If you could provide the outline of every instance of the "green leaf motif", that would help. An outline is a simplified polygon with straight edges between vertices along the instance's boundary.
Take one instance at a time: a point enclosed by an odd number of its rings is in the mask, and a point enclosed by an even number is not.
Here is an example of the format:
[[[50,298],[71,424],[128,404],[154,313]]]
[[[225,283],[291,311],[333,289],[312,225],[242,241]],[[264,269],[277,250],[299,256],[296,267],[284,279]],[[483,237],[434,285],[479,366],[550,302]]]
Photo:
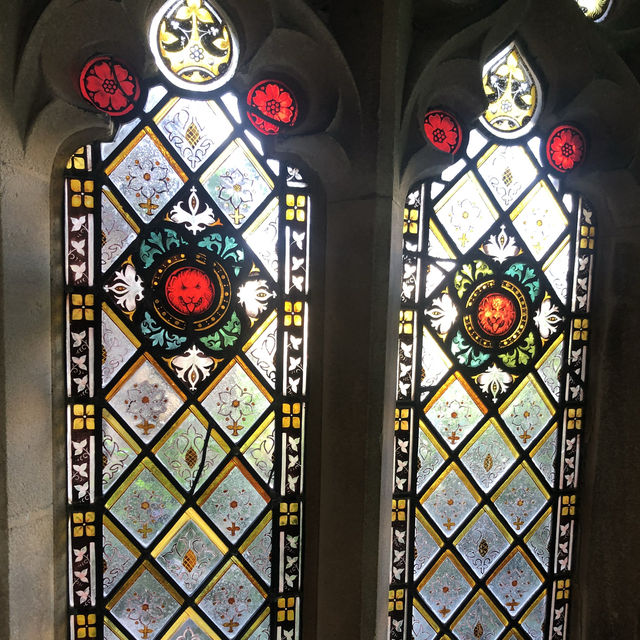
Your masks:
[[[534,302],[540,291],[540,282],[533,268],[522,263],[514,263],[506,272],[506,274],[520,281],[524,285],[528,292],[531,301]]]
[[[142,242],[140,249],[140,257],[144,264],[145,268],[149,268],[154,262],[157,256],[161,256],[172,247],[178,247],[188,243],[178,235],[176,231],[172,230],[165,230],[161,232],[154,232],[150,233],[149,237]]]
[[[169,350],[174,350],[180,347],[188,338],[172,334],[161,328],[148,312],[145,312],[145,318],[141,325],[142,333],[149,338],[153,346],[165,347]]]
[[[240,266],[244,260],[244,251],[238,245],[236,240],[230,236],[222,237],[220,234],[216,233],[205,237],[197,245],[217,254],[220,258],[225,259],[233,260],[236,264],[233,268],[236,277],[240,272]]]
[[[471,263],[464,264],[456,273],[454,280],[454,285],[458,293],[458,297],[462,298],[469,285],[478,280],[483,275],[492,275],[493,271],[484,261],[476,260]]]
[[[241,330],[241,323],[235,311],[234,311],[229,321],[220,329],[213,334],[204,337],[199,340],[212,351],[220,351],[225,348],[233,346],[240,334]]]
[[[472,368],[476,368],[480,366],[489,359],[490,355],[480,350],[476,351],[467,343],[465,341],[460,331],[459,330],[452,341],[451,350],[452,353],[457,359],[460,364],[466,365]]]
[[[523,344],[516,347],[513,351],[498,355],[506,367],[513,368],[519,365],[526,365],[535,355],[535,338],[533,332],[530,332],[525,339]]]

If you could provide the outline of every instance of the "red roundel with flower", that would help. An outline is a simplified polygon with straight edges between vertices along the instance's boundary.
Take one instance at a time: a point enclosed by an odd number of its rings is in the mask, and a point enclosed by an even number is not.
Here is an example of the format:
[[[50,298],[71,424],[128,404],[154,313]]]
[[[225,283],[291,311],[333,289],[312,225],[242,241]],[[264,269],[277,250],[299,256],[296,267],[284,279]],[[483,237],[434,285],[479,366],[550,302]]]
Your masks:
[[[168,302],[178,313],[189,316],[199,315],[205,312],[212,306],[214,294],[214,288],[210,277],[200,269],[192,267],[181,267],[168,277],[165,287],[165,293]]]
[[[461,129],[456,119],[449,113],[439,110],[434,110],[426,113],[424,120],[424,131],[427,138],[437,149],[445,152],[454,154],[459,150],[462,140]]]
[[[504,295],[499,293],[490,293],[481,300],[478,307],[478,322],[483,331],[489,335],[494,336],[501,336],[508,332],[512,327],[516,320],[516,309],[515,305],[511,299]]]
[[[80,89],[84,98],[96,108],[112,116],[120,116],[129,113],[135,106],[140,96],[140,84],[136,75],[122,62],[109,56],[101,56],[90,59],[85,65],[80,76]]]
[[[586,153],[586,144],[584,136],[576,127],[569,125],[563,125],[556,128],[551,134],[548,139],[546,149],[547,157],[548,161],[553,168],[561,172],[566,172],[572,170],[577,166],[582,163]]]
[[[273,80],[266,80],[255,85],[249,92],[247,98],[247,103],[249,107],[247,114],[251,122],[257,130],[266,135],[276,135],[280,130],[282,125],[293,126],[298,118],[298,105],[294,94],[286,85],[281,82]]]

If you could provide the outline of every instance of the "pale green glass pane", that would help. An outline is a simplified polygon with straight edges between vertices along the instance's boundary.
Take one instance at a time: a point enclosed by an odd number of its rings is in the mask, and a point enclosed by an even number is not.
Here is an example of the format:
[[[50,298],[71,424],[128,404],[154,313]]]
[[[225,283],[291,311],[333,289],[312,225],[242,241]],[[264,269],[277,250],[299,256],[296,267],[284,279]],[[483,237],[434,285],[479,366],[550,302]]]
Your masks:
[[[105,625],[104,628],[104,640],[120,640],[109,627]]]
[[[272,524],[269,522],[256,537],[255,539],[243,553],[243,556],[249,561],[251,565],[268,585],[271,580],[271,563],[272,541]]]
[[[412,640],[434,640],[436,633],[432,627],[425,619],[417,608],[418,607],[413,607],[412,618]]]
[[[248,245],[260,260],[276,283],[278,279],[278,255],[277,251],[279,214],[278,199],[276,198],[267,206],[265,210],[250,227],[244,231],[243,236]],[[304,240],[304,232],[296,232],[296,237],[288,239],[292,242],[298,242],[301,247]]]
[[[105,419],[102,419],[102,461],[103,465],[102,474],[102,478],[103,492],[106,492],[112,485],[132,463],[136,456],[135,452],[130,446]]]
[[[552,514],[550,512],[545,518],[543,522],[536,530],[527,543],[528,547],[532,553],[544,568],[546,570],[548,570],[550,553],[549,549],[551,534]]]
[[[488,427],[463,455],[461,459],[474,478],[485,491],[489,490],[502,478],[514,462],[515,457],[507,444],[491,422]]]
[[[544,362],[539,368],[539,373],[545,384],[557,402],[559,401],[561,391],[560,372],[563,362],[563,348],[564,344],[561,340],[560,342],[547,357]]]
[[[496,597],[514,619],[541,584],[541,580],[532,568],[519,549],[502,569],[489,582],[488,586]]]
[[[202,402],[203,405],[230,438],[237,442],[251,429],[262,414],[270,405],[270,401],[239,364],[235,363],[225,376],[218,383]]]
[[[270,640],[270,620],[268,616],[267,616],[254,632],[247,640]]]
[[[190,413],[187,418],[180,424],[157,452],[156,456],[171,473],[173,478],[186,490],[190,490],[201,465],[207,430],[200,420]],[[207,481],[214,470],[224,458],[226,453],[214,437],[210,437],[207,445],[206,458],[198,484],[198,489]]]
[[[447,556],[420,591],[420,593],[435,614],[443,621],[448,620],[456,609],[471,590],[470,585],[448,556]]]
[[[180,506],[179,502],[149,470],[145,468],[111,507],[110,511],[126,528],[133,537],[144,547],[148,547],[178,510]]]
[[[275,449],[275,422],[273,419],[269,424],[251,444],[244,454],[245,459],[266,483],[273,487],[274,484],[273,469]]]
[[[258,169],[259,163],[243,146],[236,141],[229,148],[230,153],[224,158],[221,164],[215,163],[213,167],[202,176],[201,181],[216,204],[235,228],[239,228],[272,191],[273,185],[265,179],[264,173]]]
[[[484,595],[481,595],[472,605],[462,618],[453,628],[453,630],[458,640],[496,640],[505,627],[499,618],[488,603]]]
[[[262,494],[257,491],[253,485],[235,465],[202,505],[203,510],[230,541],[234,542],[241,537],[262,511],[267,501]]]
[[[168,640],[210,640],[211,636],[203,630],[191,620],[186,620],[183,624],[179,626],[177,630],[166,639]]]
[[[261,605],[264,599],[262,595],[251,582],[240,568],[236,564],[232,564],[227,571],[206,595],[200,603],[201,609],[209,616],[228,638],[236,637],[248,620],[257,610]]]
[[[439,284],[443,281],[445,276],[443,272],[434,265],[427,265],[426,271],[425,286],[425,291],[424,295],[427,297],[435,291]]]
[[[190,520],[172,537],[165,549],[157,557],[157,561],[186,592],[189,596],[200,586],[216,567],[222,558],[222,553],[210,539],[194,521]]]
[[[478,577],[485,576],[498,560],[509,546],[509,542],[491,519],[484,511],[470,529],[457,544],[456,547],[471,567]]]
[[[499,496],[494,499],[494,503],[515,532],[521,532],[528,526],[547,503],[547,499],[524,467],[520,467],[518,472],[501,492]]]
[[[453,240],[462,254],[473,248],[477,242],[491,226],[498,216],[496,212],[488,201],[475,177],[469,172],[435,205],[434,210],[439,221]]]
[[[131,243],[136,238],[136,234],[133,229],[125,220],[103,191],[101,198],[101,230],[102,234],[101,241],[101,265],[103,274],[110,267]]]
[[[513,224],[536,259],[541,259],[555,241],[565,229],[568,224],[567,218],[546,185],[541,181],[517,208],[514,214],[515,218]]]
[[[552,433],[544,442],[533,457],[533,462],[545,478],[552,488],[555,484],[555,466],[557,447],[557,436],[555,428]]]
[[[553,287],[561,301],[566,304],[567,300],[568,286],[568,275],[570,251],[570,244],[567,242],[560,252],[545,265],[543,269],[547,278]]]
[[[148,640],[158,637],[168,621],[179,608],[179,604],[175,600],[166,590],[148,571],[144,571],[140,576],[111,610],[115,618],[135,637],[141,637],[145,635]]]
[[[260,372],[266,382],[270,385],[272,389],[275,388],[276,376],[276,372],[275,359],[277,347],[277,315],[274,318],[253,343],[246,351],[246,356],[251,362]]]
[[[417,487],[420,493],[427,483],[441,466],[444,461],[443,457],[421,428],[418,434],[418,452]]]
[[[414,556],[414,577],[416,578],[421,574],[423,570],[431,561],[434,558],[440,547],[429,532],[426,530],[418,518],[415,519],[414,542],[415,551]]]
[[[479,161],[479,172],[485,183],[504,211],[508,210],[531,183],[537,175],[536,167],[531,161],[522,147],[512,146],[498,146],[486,159]]]
[[[444,535],[448,537],[452,536],[461,525],[463,521],[471,512],[477,504],[477,499],[469,490],[465,484],[455,472],[450,471],[440,482],[430,495],[421,501],[424,507],[437,524]]]
[[[107,169],[109,176],[121,194],[125,197],[141,220],[148,222],[154,219],[162,209],[183,185],[183,181],[157,145],[146,133],[113,170]]]
[[[546,611],[546,595],[540,601],[524,619],[522,622],[523,627],[533,640],[542,640],[544,636],[544,626]]]
[[[144,360],[142,364],[124,383],[109,401],[131,428],[147,444],[166,424],[183,403],[181,398],[167,381],[149,361]]]
[[[110,317],[108,314],[102,311],[102,383],[103,387],[109,383],[122,367],[133,355],[136,351],[136,348],[123,332]]]
[[[458,447],[461,441],[469,434],[482,418],[483,413],[458,379],[454,379],[446,390],[434,403],[430,403],[430,408],[426,411],[426,415],[430,422],[446,441],[450,448],[454,449]]]
[[[507,426],[518,440],[520,445],[525,449],[529,448],[533,440],[548,423],[552,415],[544,397],[530,378],[513,399],[513,395],[506,409],[501,409],[502,418]]]
[[[452,364],[427,329],[423,327],[422,361],[421,382],[421,387],[431,387],[436,385],[451,368]]]
[[[102,557],[103,565],[103,592],[106,597],[118,583],[122,577],[133,565],[136,558],[127,548],[107,527],[103,527],[103,553]]]
[[[177,153],[182,158],[192,171],[196,171],[215,151],[219,146],[231,134],[233,127],[217,105],[212,101],[187,100],[183,98],[176,101],[158,124],[160,129]]]

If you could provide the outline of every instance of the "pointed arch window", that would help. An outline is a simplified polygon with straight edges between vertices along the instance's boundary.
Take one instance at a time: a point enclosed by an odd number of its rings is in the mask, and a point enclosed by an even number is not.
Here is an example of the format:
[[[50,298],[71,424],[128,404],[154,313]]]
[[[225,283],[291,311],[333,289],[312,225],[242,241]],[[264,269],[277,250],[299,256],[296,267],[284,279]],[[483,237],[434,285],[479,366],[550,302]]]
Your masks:
[[[66,386],[67,390],[69,597],[70,639],[161,640],[299,638],[303,455],[306,397],[309,231],[312,195],[300,171],[265,152],[238,95],[225,84],[234,75],[239,49],[231,22],[214,4],[204,0],[170,0],[159,11],[151,26],[150,45],[163,78],[142,89],[143,101],[134,105],[141,88],[124,63],[104,56],[88,65],[82,79],[84,96],[103,111],[131,118],[119,126],[113,140],[80,148],[68,161],[65,177]],[[270,133],[290,123],[292,97],[282,83],[265,82],[272,103],[258,116]],[[253,118],[262,104],[256,88]]]
[[[393,541],[389,606],[389,636],[394,640],[445,638],[531,640],[566,638],[570,591],[577,485],[583,423],[595,228],[591,207],[581,197],[566,190],[562,176],[584,157],[584,140],[574,126],[560,126],[544,141],[536,127],[542,96],[536,77],[516,42],[511,44],[486,63],[483,82],[489,106],[464,141],[457,161],[436,178],[418,183],[408,193],[404,212],[402,301],[400,314],[397,401],[395,419],[395,482],[392,515]],[[427,117],[426,135],[449,139],[453,150],[460,129],[452,116],[440,112],[438,118]]]

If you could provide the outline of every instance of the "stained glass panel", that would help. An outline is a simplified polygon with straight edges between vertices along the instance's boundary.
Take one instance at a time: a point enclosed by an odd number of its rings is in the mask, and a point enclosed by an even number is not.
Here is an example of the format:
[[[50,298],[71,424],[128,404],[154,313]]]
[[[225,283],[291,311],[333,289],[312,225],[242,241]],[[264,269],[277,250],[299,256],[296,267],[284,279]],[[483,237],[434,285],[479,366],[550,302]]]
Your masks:
[[[403,225],[403,268],[395,426],[395,468],[392,516],[393,540],[389,602],[389,639],[396,640],[441,638],[559,640],[566,637],[578,466],[580,456],[593,266],[596,233],[591,208],[581,197],[566,192],[562,181],[548,179],[543,160],[544,143],[533,128],[540,98],[537,82],[519,47],[513,43],[486,65],[484,81],[491,105],[480,121],[490,133],[471,130],[465,156],[433,180],[415,185],[407,196]],[[517,144],[499,139],[521,137]]]
[[[301,543],[309,268],[309,230],[312,196],[300,170],[263,156],[240,117],[232,93],[182,96],[162,86],[150,87],[144,112],[119,128],[112,142],[81,147],[68,162],[65,180],[65,244],[68,458],[70,639],[93,637],[120,640],[184,640],[191,638],[259,640],[300,638]],[[207,82],[195,68],[186,72],[169,40],[175,26],[204,48],[226,48],[231,57],[238,55],[224,15],[215,13],[210,2],[168,2],[162,10],[176,22],[164,23],[163,73],[182,73],[183,82]],[[212,80],[227,73],[220,63],[206,59]],[[210,42],[210,26],[215,23],[228,42]]]

